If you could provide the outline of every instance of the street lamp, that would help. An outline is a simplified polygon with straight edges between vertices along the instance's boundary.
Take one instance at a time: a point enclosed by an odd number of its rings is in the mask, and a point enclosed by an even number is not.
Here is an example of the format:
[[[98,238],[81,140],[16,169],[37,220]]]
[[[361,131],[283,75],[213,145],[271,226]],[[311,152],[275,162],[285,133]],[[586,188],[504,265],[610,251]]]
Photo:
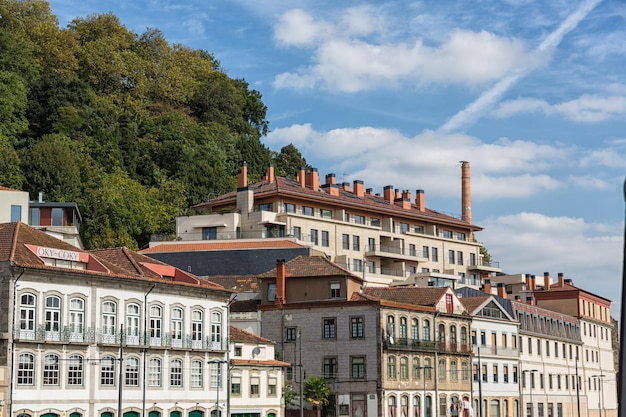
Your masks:
[[[414,368],[418,370],[423,370],[423,393],[421,410],[422,412],[421,417],[426,417],[426,379],[425,370],[430,369],[432,369],[432,366],[418,366]]]
[[[533,417],[534,413],[533,403],[532,396],[532,382],[531,384],[529,380],[530,403],[530,410],[529,417]],[[533,369],[531,370],[524,370],[523,369],[522,374],[528,373],[527,372],[531,374],[531,378],[534,383],[534,376],[532,376],[535,372],[539,372],[538,371],[537,369]],[[524,375],[524,377],[524,382],[526,379]]]
[[[599,404],[598,402],[599,410],[599,417],[602,417],[603,401],[602,391],[603,379],[606,376],[603,374],[598,374],[590,376],[599,380],[599,388],[600,386],[599,393]]]
[[[217,366],[217,373],[216,396],[216,413],[215,417],[221,417],[221,415],[219,405],[219,394],[221,386],[221,365],[225,363],[228,363],[228,361],[222,360],[212,360],[207,362],[210,364],[216,364]]]

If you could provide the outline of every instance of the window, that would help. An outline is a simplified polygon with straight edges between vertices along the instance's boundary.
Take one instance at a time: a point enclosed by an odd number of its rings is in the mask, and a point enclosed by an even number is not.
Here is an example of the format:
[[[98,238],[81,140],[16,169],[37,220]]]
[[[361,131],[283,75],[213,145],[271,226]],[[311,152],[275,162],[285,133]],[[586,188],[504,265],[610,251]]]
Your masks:
[[[493,381],[494,383],[498,383],[498,366],[494,364],[492,369],[493,375]]]
[[[360,251],[360,236],[354,235],[352,237],[353,245],[352,249],[355,251]]]
[[[150,306],[150,332],[151,344],[157,345],[161,345],[162,329],[162,308],[159,306]]]
[[[210,361],[209,364],[209,370],[210,380],[209,385],[210,383],[210,388],[218,388],[218,383],[221,388],[221,371],[217,368],[222,365],[219,363]]]
[[[341,289],[340,282],[336,281],[332,281],[334,282],[330,282],[330,298],[341,298]]]
[[[380,227],[380,218],[376,218],[372,217],[371,219],[370,217],[370,225],[374,227]]]
[[[466,234],[462,232],[457,232],[457,240],[464,241],[466,240]]]
[[[400,379],[408,379],[409,377],[408,357],[404,356],[400,358]]]
[[[504,383],[508,383],[509,382],[508,365],[503,365],[503,381]]]
[[[328,219],[332,219],[332,211],[327,209],[320,209],[320,216],[323,218]]]
[[[294,213],[296,212],[296,208],[295,204],[288,203],[284,203],[284,212],[287,213]]]
[[[375,245],[376,240],[373,238],[368,238],[368,244],[367,251],[375,251],[376,249],[376,243]]]
[[[47,354],[44,359],[43,378],[43,385],[59,385],[59,356],[55,354]]]
[[[294,226],[293,229],[293,234],[295,238],[300,240],[301,238],[301,227],[299,226]]]
[[[262,203],[264,204],[259,204],[259,211],[273,211],[273,204],[271,203]]]
[[[405,343],[406,343],[407,335],[407,321],[406,317],[401,317],[400,320],[400,329],[399,338]]]
[[[241,377],[239,376],[232,376],[231,379],[231,394],[234,396],[240,396],[241,394]]]
[[[364,336],[364,321],[363,317],[351,317],[350,321],[351,325],[350,323],[351,338],[355,339],[358,338],[363,338]]]
[[[52,208],[52,226],[63,226],[63,209],[61,208]]]
[[[139,344],[140,326],[140,308],[138,304],[133,303],[127,305],[126,311],[127,325],[126,331],[127,339],[127,343],[135,344]]]
[[[423,340],[425,341],[429,341],[431,340],[430,333],[430,324],[429,320],[423,320]]]
[[[323,319],[323,338],[326,339],[335,339],[336,337],[336,319],[334,318],[325,318],[327,319]]]
[[[448,239],[452,239],[453,234],[452,231],[446,230],[444,230],[443,233],[443,237]]]
[[[254,376],[250,378],[250,395],[253,396],[259,396],[259,385],[260,379],[258,376]]]
[[[478,382],[479,380],[479,374],[478,376],[479,369],[477,364],[473,364],[472,367],[473,371],[472,372],[473,380],[474,382]]]
[[[211,312],[211,341],[214,343],[221,343],[222,337],[221,339],[222,333],[222,316],[220,312]]]
[[[312,216],[314,215],[314,209],[311,207],[306,206],[302,206],[302,213],[303,215]]]
[[[513,383],[518,383],[518,368],[515,366],[514,365],[512,369],[513,371]]]
[[[39,208],[30,208],[30,217],[29,224],[32,226],[39,226],[40,224],[40,212]]]
[[[182,361],[179,359],[175,359],[171,361],[170,368],[170,387],[182,387]]]
[[[296,327],[287,327],[286,330],[286,341],[295,341],[297,332]]]
[[[83,364],[83,357],[77,354],[73,354],[69,356],[68,371],[68,385],[83,385],[83,371],[84,373]]]
[[[396,338],[395,337],[395,320],[394,316],[390,315],[388,316],[387,317],[387,332],[389,340],[391,341]]]
[[[337,377],[337,358],[335,357],[327,357],[323,359],[323,377],[326,379],[333,379]]]
[[[414,355],[412,364],[413,368],[413,379],[415,380],[419,380],[421,379],[421,375],[420,358]]]
[[[316,229],[310,229],[310,235],[311,243],[315,244],[316,246],[318,243],[318,230]]]
[[[465,382],[469,381],[469,366],[468,362],[465,361],[461,364],[462,380]]]
[[[267,290],[267,300],[270,302],[274,302],[276,298],[276,284],[274,283],[268,283]]]
[[[325,247],[329,247],[329,232],[327,231],[323,231],[321,232],[322,242],[322,246]]]
[[[235,346],[233,350],[233,356],[237,357],[241,357],[242,355],[242,346]]]
[[[23,353],[19,355],[18,369],[17,372],[17,385],[34,385],[34,355],[27,353]]]
[[[10,222],[18,222],[22,220],[22,209],[20,205],[11,205],[10,220],[11,218]]]
[[[459,265],[463,265],[463,252],[461,251],[457,251],[457,264]]]
[[[365,224],[365,217],[361,215],[354,215],[354,223],[357,224]]]
[[[438,380],[445,381],[447,377],[446,360],[441,358],[438,362],[438,370],[439,376]]]
[[[277,384],[277,378],[272,376],[268,377],[268,387],[267,391],[268,396],[276,396],[277,394],[277,388],[276,390]]]
[[[20,296],[20,330],[22,335],[29,338],[34,338],[35,323],[36,305],[36,297],[31,294],[24,294]]]
[[[363,270],[363,264],[361,259],[353,259],[353,271],[356,272],[362,272]]]
[[[171,339],[172,346],[177,347],[182,347],[183,323],[183,310],[177,307],[172,309],[171,314],[172,314],[171,323]]]
[[[424,368],[425,366],[424,373],[424,378],[427,380],[431,380],[432,378],[432,374],[431,359],[429,358],[425,358],[424,363]]]
[[[454,345],[456,345],[457,341],[457,335],[456,326],[451,324],[449,333],[450,335],[450,343]]]
[[[388,378],[393,379],[397,378],[396,377],[396,358],[393,356],[389,356],[388,359]]]
[[[157,358],[151,358],[149,362],[148,371],[148,386],[153,387],[161,387],[161,380],[162,370],[161,359]]]
[[[203,385],[203,365],[202,361],[198,360],[193,360],[191,364],[191,388],[201,388]]]
[[[487,365],[485,364],[484,363],[481,367],[482,381],[484,382],[488,382]]]
[[[481,331],[480,336],[480,342],[482,346],[486,346],[486,333],[483,331]]]
[[[126,358],[126,363],[125,384],[128,386],[139,386],[139,363],[138,359],[134,357]]]
[[[351,378],[356,379],[361,379],[365,378],[365,357],[361,356],[354,356],[350,358],[351,364]]]
[[[55,296],[48,296],[45,300],[45,326],[46,332],[58,334],[60,330],[60,326],[61,302],[59,297]]]
[[[191,324],[192,348],[198,348],[202,347],[203,329],[203,311],[196,309],[192,311],[191,317],[192,321]]]
[[[431,250],[432,259],[430,259],[434,262],[438,262],[438,248],[434,247],[432,247]]]
[[[464,326],[463,325],[460,329],[460,342],[464,347],[467,343],[467,328]]]
[[[111,356],[104,356],[100,361],[100,384],[103,386],[115,386],[115,358]]]
[[[414,244],[409,244],[409,255],[412,256],[417,256],[416,253],[416,245]]]
[[[349,235],[347,234],[342,234],[342,248],[346,250],[349,250],[350,246],[349,245]]]
[[[369,261],[369,260],[367,261],[368,271],[370,273],[375,273],[375,261]]]
[[[428,259],[429,257],[429,247],[427,246],[423,246],[422,249],[422,257]]]
[[[413,318],[411,322],[411,337],[413,340],[414,341],[418,341],[419,339],[419,324],[417,319],[415,318]]]
[[[217,228],[215,227],[205,227],[203,228],[202,229],[202,240],[216,240],[217,238]]]
[[[439,324],[438,329],[438,341],[441,343],[445,343],[445,325],[443,324]]]
[[[449,250],[448,252],[449,258],[448,262],[451,264],[455,264],[455,251],[453,250]]]
[[[469,265],[471,266],[475,266],[476,264],[476,254],[474,253],[470,253],[469,258]]]

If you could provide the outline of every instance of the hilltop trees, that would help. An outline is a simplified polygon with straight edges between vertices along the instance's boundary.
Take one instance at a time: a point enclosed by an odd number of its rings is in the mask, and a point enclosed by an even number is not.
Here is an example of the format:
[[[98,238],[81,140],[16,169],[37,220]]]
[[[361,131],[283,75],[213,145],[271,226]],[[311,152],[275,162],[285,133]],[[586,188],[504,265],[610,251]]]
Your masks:
[[[271,161],[285,174],[292,174],[294,164],[306,163],[294,146],[273,155],[260,140],[270,129],[261,95],[242,79],[231,79],[220,67],[219,61],[209,52],[169,43],[158,29],[150,28],[140,35],[130,31],[111,13],[77,18],[62,30],[47,2],[39,0],[0,0],[0,148],[4,158],[0,165],[0,184],[24,189],[34,195],[41,191],[51,200],[78,202],[86,223],[82,230],[84,242],[92,248],[122,244],[134,248],[144,246],[152,233],[171,233],[173,218],[212,195],[231,191],[236,185],[236,175],[242,162],[246,160],[251,181],[260,179]]]

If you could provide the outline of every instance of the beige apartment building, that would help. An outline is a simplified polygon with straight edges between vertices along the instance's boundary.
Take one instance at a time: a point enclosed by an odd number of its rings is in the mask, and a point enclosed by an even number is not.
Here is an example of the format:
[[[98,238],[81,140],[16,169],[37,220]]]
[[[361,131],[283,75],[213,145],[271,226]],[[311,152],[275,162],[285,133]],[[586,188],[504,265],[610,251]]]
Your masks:
[[[363,277],[368,284],[385,285],[409,279],[418,286],[469,286],[480,287],[484,278],[501,270],[496,263],[485,262],[481,255],[481,244],[474,239],[474,234],[483,228],[472,223],[469,163],[462,162],[461,203],[463,214],[458,217],[426,208],[424,190],[417,190],[414,197],[409,190],[396,190],[391,185],[384,187],[383,194],[376,194],[359,180],[349,183],[338,184],[334,174],[326,175],[324,183],[320,182],[318,170],[312,168],[308,173],[301,169],[296,179],[275,176],[273,166],[269,166],[267,173],[260,182],[248,185],[247,166],[243,165],[238,178],[238,189],[194,206],[200,215],[177,218],[176,226],[177,240],[184,241],[247,239],[266,239],[290,237],[299,243],[311,247],[312,251],[322,253],[334,262]]]

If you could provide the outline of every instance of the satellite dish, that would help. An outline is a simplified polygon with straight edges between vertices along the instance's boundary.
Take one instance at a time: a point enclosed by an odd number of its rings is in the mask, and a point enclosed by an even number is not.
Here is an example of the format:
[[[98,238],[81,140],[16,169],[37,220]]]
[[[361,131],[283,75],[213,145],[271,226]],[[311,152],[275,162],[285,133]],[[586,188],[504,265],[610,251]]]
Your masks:
[[[259,347],[255,347],[252,351],[253,357],[254,357],[260,354],[261,350]]]

